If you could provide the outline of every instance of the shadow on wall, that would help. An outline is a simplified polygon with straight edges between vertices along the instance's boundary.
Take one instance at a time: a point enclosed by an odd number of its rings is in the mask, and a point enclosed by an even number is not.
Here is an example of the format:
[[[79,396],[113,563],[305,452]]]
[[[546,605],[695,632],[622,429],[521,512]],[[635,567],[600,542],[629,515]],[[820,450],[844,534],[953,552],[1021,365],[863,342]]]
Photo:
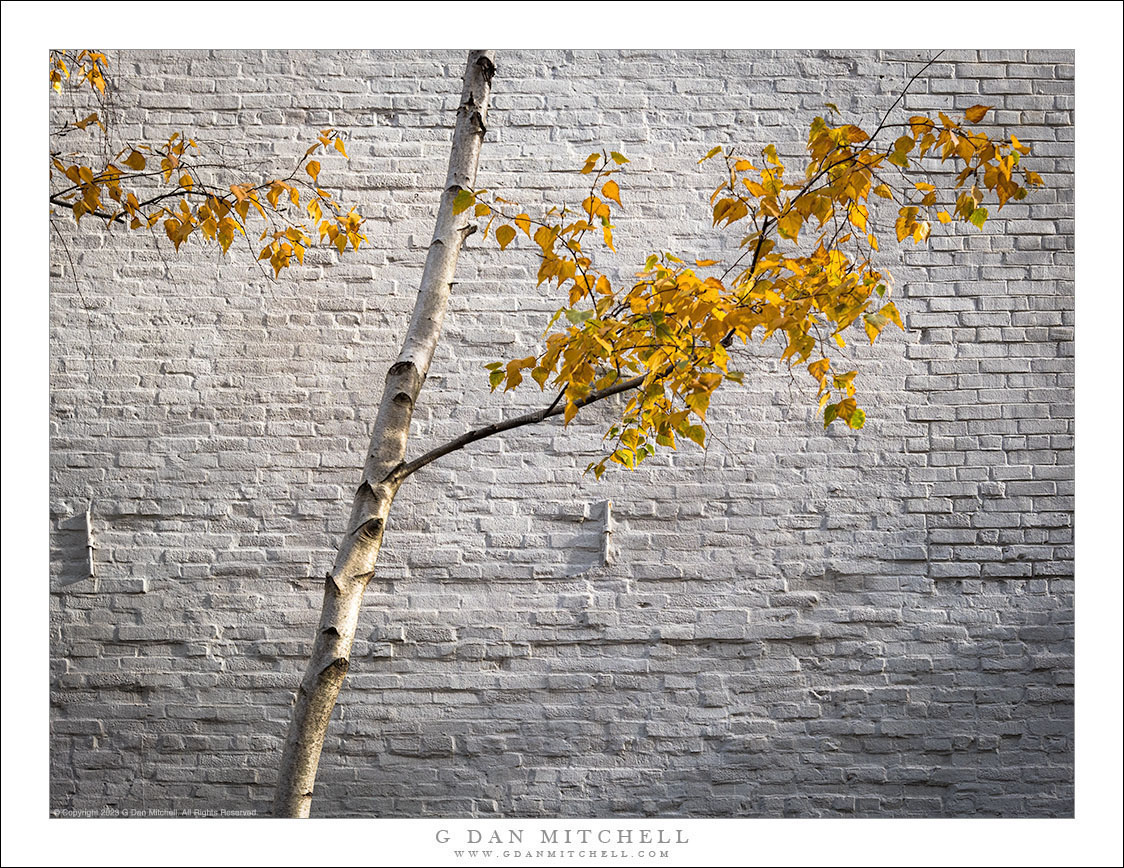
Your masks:
[[[59,520],[51,554],[51,561],[57,565],[56,588],[63,588],[94,577],[94,551],[96,547],[93,537],[90,513],[88,509],[83,512]]]

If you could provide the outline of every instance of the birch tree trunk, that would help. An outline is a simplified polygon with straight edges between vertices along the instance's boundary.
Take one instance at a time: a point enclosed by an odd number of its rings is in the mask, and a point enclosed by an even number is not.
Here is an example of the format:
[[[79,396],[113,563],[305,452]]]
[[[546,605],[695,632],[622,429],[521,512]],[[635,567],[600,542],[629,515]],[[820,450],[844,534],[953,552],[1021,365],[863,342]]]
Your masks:
[[[453,203],[458,190],[473,190],[484,132],[495,60],[491,50],[470,51],[456,122],[445,186],[412,317],[396,363],[389,368],[359,488],[355,495],[350,519],[331,572],[326,576],[322,611],[309,662],[298,688],[283,753],[274,804],[275,817],[308,817],[318,764],[329,721],[348,667],[363,595],[374,570],[389,510],[407,473],[404,462],[412,413],[439,340],[461,245],[474,228],[470,223],[471,209],[454,216]]]

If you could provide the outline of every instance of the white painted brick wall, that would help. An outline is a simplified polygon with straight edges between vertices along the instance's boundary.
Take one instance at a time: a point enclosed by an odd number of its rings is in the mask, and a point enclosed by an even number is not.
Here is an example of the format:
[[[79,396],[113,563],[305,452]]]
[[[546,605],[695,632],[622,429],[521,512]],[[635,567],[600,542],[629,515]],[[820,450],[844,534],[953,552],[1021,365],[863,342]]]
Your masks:
[[[1005,209],[984,233],[938,233],[927,249],[887,252],[909,330],[853,350],[869,415],[865,432],[824,431],[811,413],[806,374],[792,380],[763,349],[746,353],[747,389],[719,393],[709,453],[690,448],[596,483],[581,472],[598,448],[605,414],[483,442],[418,474],[399,495],[363,617],[352,667],[325,750],[313,811],[321,815],[1072,815],[1073,805],[1073,53],[1068,51],[948,52],[906,99],[907,110],[961,109],[983,101],[1027,143],[1049,188]],[[319,609],[319,583],[346,518],[380,388],[413,299],[444,171],[463,52],[131,52],[114,54],[120,129],[134,139],[159,140],[182,128],[229,156],[265,157],[285,168],[322,125],[346,131],[352,162],[325,160],[325,175],[367,214],[370,246],[343,261],[319,252],[278,284],[264,279],[243,254],[223,261],[195,243],[177,257],[162,243],[63,228],[76,270],[51,237],[52,808],[266,808],[291,697]],[[713,175],[694,163],[714,143],[797,152],[806,125],[828,100],[869,126],[917,67],[917,52],[579,52],[501,51],[479,182],[531,205],[579,197],[575,168],[594,145],[628,154],[617,266],[623,276],[653,247],[707,256],[723,250],[705,222]],[[445,334],[416,416],[413,454],[468,427],[541,403],[534,390],[489,396],[483,363],[528,349],[558,303],[534,289],[534,259],[500,253],[477,235],[468,241]],[[66,522],[91,507],[97,577],[83,578],[84,536]],[[602,500],[614,501],[616,564],[599,566]]]

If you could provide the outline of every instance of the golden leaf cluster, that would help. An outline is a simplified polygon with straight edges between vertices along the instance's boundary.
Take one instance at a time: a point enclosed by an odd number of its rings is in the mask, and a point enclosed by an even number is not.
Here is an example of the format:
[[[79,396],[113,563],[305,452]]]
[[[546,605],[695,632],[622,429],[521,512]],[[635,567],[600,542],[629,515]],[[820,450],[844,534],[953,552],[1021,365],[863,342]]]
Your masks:
[[[348,158],[342,135],[332,128],[320,130],[316,142],[309,147],[288,176],[264,181],[216,179],[231,172],[224,166],[202,159],[197,141],[177,132],[160,144],[128,144],[97,168],[79,159],[71,163],[64,154],[52,154],[50,203],[70,209],[77,223],[90,216],[102,220],[110,227],[122,225],[131,230],[148,229],[160,224],[176,250],[194,234],[206,243],[216,243],[224,256],[238,236],[249,240],[250,221],[261,220],[264,225],[257,237],[257,260],[270,262],[275,277],[294,263],[302,263],[314,236],[343,254],[349,246],[354,250],[367,239],[362,230],[364,220],[354,207],[345,209],[321,183],[321,161],[311,159],[316,153],[334,151]],[[93,50],[51,52],[51,85],[57,90],[68,80],[104,91],[105,55]],[[95,125],[105,130],[96,112],[70,124],[79,131]]]
[[[526,371],[541,389],[557,390],[567,425],[591,397],[627,379],[641,381],[606,434],[607,454],[588,468],[599,478],[610,462],[632,469],[662,446],[674,449],[681,439],[706,444],[706,416],[714,392],[724,381],[744,382],[745,373],[734,369],[729,352],[734,345],[777,338],[781,362],[806,368],[818,387],[816,398],[825,428],[835,421],[859,430],[867,416],[856,400],[855,372],[838,362],[850,330],[859,328],[872,345],[889,323],[904,329],[903,317],[891,297],[892,278],[873,262],[889,227],[885,211],[896,207],[892,239],[922,244],[930,236],[934,208],[938,223],[960,222],[982,228],[988,215],[984,200],[994,194],[1000,208],[1044,182],[1020,162],[1030,149],[1012,136],[1008,143],[966,126],[982,121],[990,107],[973,105],[958,122],[944,114],[910,117],[897,137],[880,147],[881,126],[873,135],[852,124],[833,125],[819,116],[809,126],[802,169],[795,172],[771,144],[754,158],[715,146],[698,163],[721,158],[725,165],[710,200],[712,227],[740,231],[739,253],[730,262],[682,257],[666,251],[650,254],[630,284],[613,287],[606,272],[595,266],[590,234],[612,253],[615,212],[623,208],[621,187],[614,176],[628,160],[619,153],[591,153],[579,171],[594,178],[580,209],[553,208],[538,220],[523,212],[509,216],[505,199],[483,202],[485,191],[461,191],[454,207],[486,218],[502,250],[510,247],[521,230],[539,260],[538,285],[554,288],[565,300],[548,325],[542,349],[533,355],[488,365],[491,387],[508,390],[522,385]],[[935,171],[940,178],[910,181],[909,174],[929,177]],[[956,176],[942,171],[951,162]]]

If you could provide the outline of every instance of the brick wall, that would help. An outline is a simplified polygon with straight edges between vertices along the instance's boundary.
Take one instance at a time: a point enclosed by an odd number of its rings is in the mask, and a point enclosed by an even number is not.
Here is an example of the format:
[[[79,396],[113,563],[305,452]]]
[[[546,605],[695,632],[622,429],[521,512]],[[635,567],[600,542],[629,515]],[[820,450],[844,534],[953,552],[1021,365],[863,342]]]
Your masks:
[[[747,387],[718,393],[707,454],[690,447],[596,482],[581,473],[598,450],[606,411],[480,443],[417,474],[398,497],[321,767],[313,813],[326,816],[601,816],[1072,815],[1073,800],[1073,54],[1065,50],[946,53],[906,96],[906,110],[962,109],[983,102],[1026,143],[1049,188],[1007,208],[981,232],[939,230],[927,248],[884,251],[908,329],[852,350],[869,417],[863,433],[824,429],[812,414],[807,375],[790,377],[764,347],[742,352]],[[118,131],[151,142],[182,128],[225,157],[287,167],[324,125],[346,131],[351,163],[325,158],[324,175],[367,215],[370,246],[341,260],[320,251],[276,284],[239,254],[223,260],[193,241],[177,256],[164,243],[60,225],[51,253],[51,808],[267,809],[290,702],[319,611],[319,584],[346,518],[382,382],[413,301],[443,177],[464,52],[141,52],[113,53]],[[829,101],[870,129],[919,64],[917,52],[501,52],[479,182],[532,206],[580,198],[574,170],[594,146],[621,150],[633,160],[624,177],[616,272],[625,277],[652,248],[712,257],[729,248],[705,223],[714,176],[695,162],[714,143],[798,154],[805,126]],[[527,354],[558,303],[534,289],[535,262],[475,237],[463,252],[447,327],[415,419],[412,455],[475,425],[542,404],[535,390],[489,395],[483,363]],[[607,499],[615,521],[609,564],[601,552]],[[89,508],[94,549],[90,574],[84,513]]]

